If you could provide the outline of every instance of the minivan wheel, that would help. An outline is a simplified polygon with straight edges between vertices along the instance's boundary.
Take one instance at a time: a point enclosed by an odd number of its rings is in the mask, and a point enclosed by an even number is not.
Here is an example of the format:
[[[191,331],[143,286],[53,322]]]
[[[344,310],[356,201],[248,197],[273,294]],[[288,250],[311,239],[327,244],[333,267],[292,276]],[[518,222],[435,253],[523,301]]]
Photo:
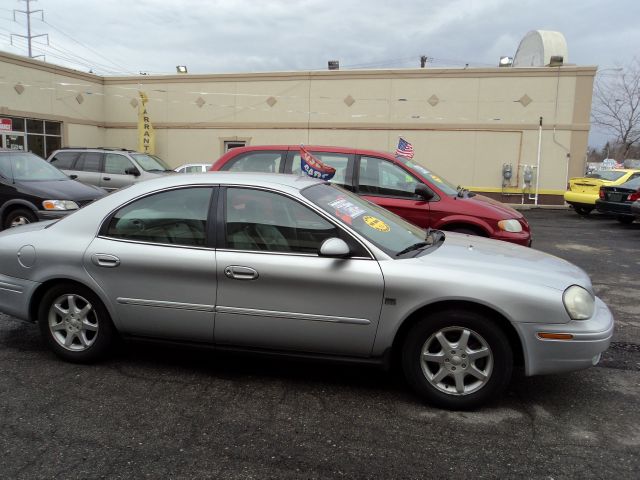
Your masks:
[[[36,222],[37,218],[31,210],[20,208],[10,211],[5,218],[3,226],[5,229]]]
[[[72,284],[60,284],[47,291],[41,300],[38,312],[38,319],[41,332],[46,343],[55,354],[68,361],[80,363],[88,363],[96,361],[104,357],[112,344],[115,336],[115,329],[105,307],[96,295],[91,291],[83,286]]]
[[[513,367],[513,356],[512,349],[506,336],[500,328],[488,318],[474,312],[462,310],[447,310],[428,316],[414,325],[405,338],[402,353],[402,367],[408,382],[421,397],[432,405],[453,410],[466,410],[476,408],[502,394],[505,390],[510,380]]]

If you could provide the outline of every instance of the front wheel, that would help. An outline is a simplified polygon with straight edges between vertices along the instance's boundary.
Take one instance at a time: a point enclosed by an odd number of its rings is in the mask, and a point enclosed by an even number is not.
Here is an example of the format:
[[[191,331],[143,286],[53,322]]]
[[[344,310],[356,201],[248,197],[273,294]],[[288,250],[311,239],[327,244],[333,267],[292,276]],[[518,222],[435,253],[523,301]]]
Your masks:
[[[40,303],[38,314],[39,326],[46,343],[59,357],[72,362],[83,363],[93,362],[105,356],[115,337],[115,331],[107,310],[97,296],[91,291],[83,286],[72,284],[60,284],[47,291]]]
[[[621,215],[617,216],[617,221],[625,225],[631,224],[633,222],[635,218],[632,216]]]
[[[3,226],[6,229],[18,226],[23,225],[29,224],[37,221],[37,217],[32,211],[25,208],[20,208],[12,210],[8,213],[5,219]]]
[[[414,325],[407,335],[403,345],[402,358],[403,371],[409,383],[420,396],[428,402],[438,407],[455,410],[474,409],[502,394],[508,385],[513,367],[513,356],[512,349],[506,336],[500,328],[488,318],[474,312],[459,310],[450,310],[436,313],[425,318]]]

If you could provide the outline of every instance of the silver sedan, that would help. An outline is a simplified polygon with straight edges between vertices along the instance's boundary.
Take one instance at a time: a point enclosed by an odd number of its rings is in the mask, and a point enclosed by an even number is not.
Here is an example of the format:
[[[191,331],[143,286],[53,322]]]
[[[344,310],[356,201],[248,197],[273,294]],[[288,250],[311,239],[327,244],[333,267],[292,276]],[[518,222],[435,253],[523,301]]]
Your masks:
[[[589,277],[580,269],[564,260],[524,247],[468,235],[423,230],[341,188],[314,179],[282,175],[217,172],[204,175],[171,176],[137,184],[99,200],[61,220],[28,225],[0,232],[0,311],[39,324],[46,343],[61,358],[76,362],[92,362],[104,357],[116,336],[150,338],[233,349],[399,365],[413,389],[428,402],[446,408],[473,409],[505,391],[514,366],[522,366],[527,376],[568,371],[594,366],[610,342],[614,322],[608,307],[594,295]]]

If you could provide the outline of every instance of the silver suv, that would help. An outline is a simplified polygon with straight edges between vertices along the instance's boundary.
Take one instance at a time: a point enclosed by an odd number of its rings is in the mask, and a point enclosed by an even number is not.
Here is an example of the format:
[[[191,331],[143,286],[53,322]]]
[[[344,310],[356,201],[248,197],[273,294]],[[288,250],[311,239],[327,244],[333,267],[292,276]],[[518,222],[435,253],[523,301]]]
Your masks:
[[[63,148],[52,153],[48,159],[50,163],[60,169],[71,178],[87,184],[98,186],[110,191],[125,187],[134,183],[155,178],[162,175],[175,173],[163,160],[156,156],[125,149],[95,148]]]

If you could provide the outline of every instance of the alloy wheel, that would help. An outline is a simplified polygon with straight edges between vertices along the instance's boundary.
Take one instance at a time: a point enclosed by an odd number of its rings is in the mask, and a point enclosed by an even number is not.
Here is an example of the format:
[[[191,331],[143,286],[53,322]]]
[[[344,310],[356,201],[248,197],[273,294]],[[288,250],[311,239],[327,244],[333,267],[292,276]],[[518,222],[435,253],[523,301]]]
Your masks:
[[[60,346],[69,351],[78,352],[84,351],[91,347],[97,338],[99,328],[97,315],[90,302],[78,294],[66,294],[58,297],[52,303],[48,313],[48,324],[52,337]]]
[[[432,334],[424,344],[421,350],[420,364],[424,375],[429,383],[438,390],[449,395],[466,395],[476,392],[486,385],[491,376],[493,368],[493,354],[486,340],[478,333],[468,328],[454,326],[441,329]]]

